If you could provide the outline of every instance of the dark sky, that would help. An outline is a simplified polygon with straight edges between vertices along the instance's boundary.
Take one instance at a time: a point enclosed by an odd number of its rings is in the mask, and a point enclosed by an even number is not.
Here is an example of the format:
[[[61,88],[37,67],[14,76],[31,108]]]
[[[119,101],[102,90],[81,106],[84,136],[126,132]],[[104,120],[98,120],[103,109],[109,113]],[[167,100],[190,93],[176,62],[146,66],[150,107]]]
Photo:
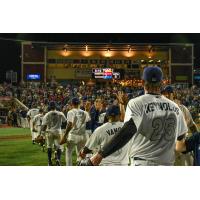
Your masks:
[[[19,40],[38,41],[67,42],[83,42],[87,43],[92,42],[103,42],[107,43],[111,42],[113,43],[117,42],[132,43],[194,43],[195,45],[194,53],[195,61],[194,59],[195,66],[200,66],[200,34],[195,34],[167,33],[169,34],[156,33],[148,34],[150,33],[136,34],[123,34],[119,33],[107,34],[100,33],[102,34],[92,33],[89,34],[85,33],[80,34],[74,33],[75,34],[70,33],[70,34],[66,33],[58,34],[51,33],[39,34],[31,34],[22,33],[18,34],[0,34],[0,64],[0,72],[1,76],[0,75],[1,81],[6,71],[12,69],[15,71],[20,71],[20,67],[21,63],[20,58],[21,48]],[[10,40],[1,40],[3,39],[12,39]],[[18,41],[11,41],[16,40]]]

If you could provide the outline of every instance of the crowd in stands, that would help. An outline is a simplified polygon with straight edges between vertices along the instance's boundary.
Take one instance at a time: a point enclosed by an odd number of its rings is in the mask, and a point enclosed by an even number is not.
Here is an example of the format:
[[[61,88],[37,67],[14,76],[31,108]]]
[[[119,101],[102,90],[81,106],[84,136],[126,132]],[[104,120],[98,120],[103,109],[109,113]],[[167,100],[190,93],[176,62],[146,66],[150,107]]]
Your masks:
[[[43,84],[25,83],[14,86],[10,84],[5,83],[0,85],[0,96],[8,96],[16,98],[29,108],[33,108],[40,107],[46,112],[48,111],[48,106],[50,101],[55,101],[57,105],[57,109],[66,113],[70,108],[70,100],[74,97],[78,97],[81,101],[81,108],[90,112],[92,120],[98,121],[97,119],[101,113],[105,111],[107,105],[111,103],[115,102],[117,93],[121,90],[124,94],[126,101],[137,96],[142,92],[142,88],[140,87],[135,88],[131,87],[123,87],[117,83],[113,84],[100,84],[89,86],[83,82],[74,82],[76,81],[65,84],[59,84],[55,82],[51,83]],[[200,112],[200,89],[194,85],[192,87],[183,89],[178,86],[174,88],[176,94],[184,105],[188,107],[194,119],[197,119]],[[23,119],[26,118],[26,110],[12,107],[8,113],[8,121],[10,125],[15,126],[21,126]],[[93,130],[95,127],[92,127]]]

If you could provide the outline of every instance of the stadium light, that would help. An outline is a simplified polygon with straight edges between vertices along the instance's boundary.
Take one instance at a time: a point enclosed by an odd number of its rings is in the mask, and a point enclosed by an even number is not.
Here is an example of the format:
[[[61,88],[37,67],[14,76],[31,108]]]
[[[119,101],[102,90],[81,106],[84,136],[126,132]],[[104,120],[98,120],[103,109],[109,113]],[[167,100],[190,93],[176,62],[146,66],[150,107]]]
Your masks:
[[[111,57],[111,53],[110,50],[111,52],[110,48],[108,48],[105,55],[107,57]]]
[[[68,46],[69,45],[65,44],[63,50],[63,51],[67,51],[68,50]]]
[[[131,46],[129,45],[128,45],[128,52],[129,54],[131,50]]]
[[[68,45],[66,45],[68,44],[64,45],[63,51],[63,55],[66,56],[67,56],[68,50]]]

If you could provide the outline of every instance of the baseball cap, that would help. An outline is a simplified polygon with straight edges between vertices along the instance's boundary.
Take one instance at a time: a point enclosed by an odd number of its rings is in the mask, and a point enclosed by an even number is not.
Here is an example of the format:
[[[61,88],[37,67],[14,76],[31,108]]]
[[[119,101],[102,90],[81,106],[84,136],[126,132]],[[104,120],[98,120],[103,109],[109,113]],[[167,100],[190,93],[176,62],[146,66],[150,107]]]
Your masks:
[[[162,81],[163,75],[162,70],[157,66],[154,66],[150,67],[146,67],[143,72],[143,77],[141,78],[145,81],[149,82],[154,83]]]
[[[162,92],[173,93],[174,90],[172,86],[168,85],[166,86],[165,87],[162,91]]]
[[[52,100],[49,104],[50,109],[52,109],[56,108],[56,103],[53,101]]]
[[[120,110],[119,106],[115,105],[111,105],[111,107],[110,105],[106,111],[106,116],[115,116],[120,114]]]
[[[79,100],[77,97],[73,97],[75,98],[72,98],[71,103],[75,105],[78,105],[80,101]]]
[[[83,101],[87,101],[87,97],[85,96],[83,96],[82,99]]]

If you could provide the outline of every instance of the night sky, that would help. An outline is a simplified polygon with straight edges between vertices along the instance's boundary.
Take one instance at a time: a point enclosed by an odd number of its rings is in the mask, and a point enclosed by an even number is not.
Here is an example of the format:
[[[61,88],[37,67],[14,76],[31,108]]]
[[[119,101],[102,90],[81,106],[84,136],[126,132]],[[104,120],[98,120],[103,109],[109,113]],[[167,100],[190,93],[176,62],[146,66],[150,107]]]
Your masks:
[[[114,42],[129,43],[187,43],[194,43],[195,46],[194,51],[194,67],[200,67],[200,34],[183,34],[179,33],[173,34],[163,34],[159,33],[153,34],[155,33],[149,34],[145,33],[141,34],[121,34],[116,33],[110,34],[90,34],[85,33],[79,34],[65,33],[59,34],[50,33],[48,34],[29,34],[21,33],[19,34],[0,34],[0,50],[1,54],[0,58],[0,80],[4,79],[5,75],[4,75],[7,70],[12,70],[20,72],[21,61],[20,59],[21,49],[20,40],[36,41],[59,42],[82,42],[86,43],[93,42],[116,43]]]

